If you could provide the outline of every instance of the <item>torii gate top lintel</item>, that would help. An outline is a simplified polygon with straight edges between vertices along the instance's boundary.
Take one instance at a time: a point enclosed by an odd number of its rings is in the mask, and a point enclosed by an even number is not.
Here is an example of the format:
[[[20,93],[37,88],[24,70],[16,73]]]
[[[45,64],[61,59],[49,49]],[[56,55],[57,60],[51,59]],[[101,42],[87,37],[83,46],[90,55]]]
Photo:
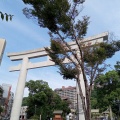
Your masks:
[[[39,48],[41,49],[37,49],[21,52],[14,53],[10,53],[6,54],[8,55],[9,58],[10,56],[11,61],[23,60],[23,58],[27,57],[28,59],[40,57],[46,56],[48,57],[47,61],[42,62],[34,63],[29,62],[27,68],[27,69],[31,69],[36,68],[45,67],[54,65],[55,64],[51,61],[50,61],[47,53],[44,48]],[[99,34],[91,37],[85,38],[81,41],[85,44],[86,44],[90,42],[92,46],[93,45],[96,43],[100,43],[103,42],[103,41],[108,39],[108,32],[104,32],[104,33]],[[73,41],[68,43],[72,49],[76,49],[77,47],[77,46],[75,42],[76,41]],[[22,65],[18,65],[18,66],[11,67],[10,70],[11,71],[16,71],[20,70],[21,66]]]

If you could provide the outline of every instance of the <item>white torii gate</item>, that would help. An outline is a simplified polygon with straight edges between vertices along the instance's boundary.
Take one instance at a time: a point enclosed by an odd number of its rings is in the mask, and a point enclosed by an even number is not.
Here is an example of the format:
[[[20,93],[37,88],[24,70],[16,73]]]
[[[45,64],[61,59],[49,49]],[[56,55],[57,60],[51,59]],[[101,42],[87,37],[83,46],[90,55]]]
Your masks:
[[[15,61],[22,60],[22,64],[18,65],[19,66],[14,66],[10,68],[10,71],[20,71],[20,73],[17,85],[15,96],[12,109],[11,116],[10,120],[19,120],[19,118],[21,107],[24,91],[25,85],[26,80],[27,72],[28,69],[32,69],[44,67],[51,66],[55,65],[54,62],[53,62],[50,60],[48,55],[44,48],[39,49],[33,50],[23,52],[13,53],[8,53],[8,57],[10,57],[11,61]],[[103,41],[108,39],[108,32],[104,32],[104,33],[94,36],[87,38],[86,38],[83,40],[84,44],[88,44],[90,41],[90,45],[94,45],[95,43],[99,43],[103,42]],[[29,62],[29,59],[33,58],[42,57],[44,56],[48,56],[48,60],[47,61],[34,63]],[[80,100],[79,99],[78,105],[79,103],[79,120],[84,120],[84,116]],[[69,42],[71,43],[67,43],[70,45],[71,49],[75,49],[77,48],[77,44],[76,46],[75,42]],[[85,90],[84,83],[85,82],[81,81],[82,90],[84,94],[85,97]],[[64,63],[68,63],[71,62],[67,59],[65,59]],[[79,76],[82,77],[82,75]],[[76,91],[79,92],[79,90]]]

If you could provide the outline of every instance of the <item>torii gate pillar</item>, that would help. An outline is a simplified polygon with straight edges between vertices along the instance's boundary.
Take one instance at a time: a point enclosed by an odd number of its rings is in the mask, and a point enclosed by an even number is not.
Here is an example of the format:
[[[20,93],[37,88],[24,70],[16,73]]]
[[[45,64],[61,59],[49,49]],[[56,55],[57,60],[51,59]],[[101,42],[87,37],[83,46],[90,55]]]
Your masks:
[[[8,53],[8,58],[9,56],[12,61],[22,60],[22,64],[10,68],[10,71],[20,71],[20,73],[17,86],[14,100],[12,109],[11,116],[10,120],[19,120],[19,117],[21,108],[22,100],[24,92],[25,84],[26,80],[27,72],[28,69],[32,69],[37,68],[51,66],[55,65],[54,62],[52,62],[49,58],[48,60],[43,62],[33,63],[29,62],[29,59],[39,57],[48,56],[48,55],[44,48],[41,49],[33,50],[24,52],[14,53]],[[87,38],[83,40],[84,44],[88,44],[90,41],[90,45],[95,45],[93,44],[104,42],[102,41],[107,40],[108,36],[108,32],[107,32],[91,37]],[[78,102],[79,106],[79,120],[84,120],[84,113],[80,102]],[[72,49],[76,49],[77,47],[76,43],[75,42],[72,42],[68,43],[71,48]],[[85,91],[84,84],[83,80],[81,83],[83,94],[84,92],[84,97],[85,95]],[[65,59],[64,63],[68,63],[71,62],[67,59]],[[82,76],[81,74],[80,76]],[[80,101],[79,99],[78,101]],[[77,91],[78,93],[78,90]]]
[[[15,97],[12,109],[11,116],[10,120],[19,120],[20,113],[22,101],[24,92],[25,85],[27,73],[27,68],[26,70],[28,62],[28,58],[26,56],[25,59],[24,57],[21,65],[21,68],[19,77],[16,90]]]

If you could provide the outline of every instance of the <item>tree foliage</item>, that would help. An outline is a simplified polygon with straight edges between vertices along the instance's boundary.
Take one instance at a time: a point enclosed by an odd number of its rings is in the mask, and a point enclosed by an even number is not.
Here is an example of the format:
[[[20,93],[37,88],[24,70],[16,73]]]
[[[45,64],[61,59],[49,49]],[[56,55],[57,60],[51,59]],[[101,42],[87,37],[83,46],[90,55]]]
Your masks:
[[[101,75],[98,79],[97,77],[95,88],[97,93],[97,102],[98,100],[97,104],[98,106],[101,110],[102,111],[106,110],[109,106],[110,104],[111,106],[116,98],[117,100],[120,96],[119,97],[120,89],[120,77],[116,71],[114,70],[112,71],[110,71],[105,74]]]
[[[1,100],[1,99],[3,95],[3,89],[1,85],[0,88],[0,102]],[[1,113],[3,110],[3,109],[0,105],[0,115]]]
[[[1,85],[0,87],[0,95],[1,97],[3,93],[3,89]]]
[[[116,70],[117,71],[119,76],[120,76],[120,61],[117,61],[115,66],[114,66]]]
[[[28,104],[27,98],[29,97],[24,97],[22,101],[22,106],[27,106]]]
[[[1,19],[4,20],[5,18],[6,21],[10,20],[11,22],[13,15],[5,13],[4,13],[0,11]]]
[[[97,93],[96,89],[93,89],[91,93],[91,109],[98,109],[99,108],[98,105],[97,97]]]
[[[84,36],[86,36],[87,30],[89,23],[89,18],[90,17],[86,16],[81,17],[81,21],[78,17],[82,9],[81,3],[80,1],[82,0],[71,0],[73,1],[65,0],[23,0],[24,3],[29,5],[32,7],[27,7],[23,9],[23,13],[27,16],[25,17],[36,20],[39,26],[44,28],[48,28],[50,37],[51,39],[51,46],[49,50],[49,48],[45,48],[51,59],[59,68],[60,72],[64,79],[74,79],[77,81],[79,90],[80,96],[82,100],[82,105],[84,112],[85,116],[85,120],[89,120],[91,119],[90,112],[90,99],[92,87],[96,78],[97,78],[99,74],[105,70],[106,66],[103,65],[103,62],[108,58],[112,57],[116,51],[120,50],[120,41],[112,42],[105,42],[101,44],[90,45],[92,43],[84,44]],[[85,86],[85,95],[83,94],[80,82],[81,81],[80,76],[81,72],[82,74]],[[76,44],[76,48],[73,49],[69,43],[67,43],[71,41]],[[70,62],[68,63],[63,63],[66,59]]]
[[[29,91],[29,95],[28,97],[23,99],[23,105],[27,105],[28,107],[27,111],[28,117],[29,119],[32,116],[36,115],[35,114],[39,116],[41,113],[42,117],[42,120],[44,120],[48,117],[52,117],[53,115],[53,111],[56,110],[60,110],[60,109],[64,111],[64,113],[69,112],[69,110],[70,110],[68,106],[69,106],[69,103],[65,101],[62,101],[60,97],[50,89],[47,82],[40,80],[35,80],[37,81],[30,80],[30,81],[26,83],[26,87],[27,87]]]

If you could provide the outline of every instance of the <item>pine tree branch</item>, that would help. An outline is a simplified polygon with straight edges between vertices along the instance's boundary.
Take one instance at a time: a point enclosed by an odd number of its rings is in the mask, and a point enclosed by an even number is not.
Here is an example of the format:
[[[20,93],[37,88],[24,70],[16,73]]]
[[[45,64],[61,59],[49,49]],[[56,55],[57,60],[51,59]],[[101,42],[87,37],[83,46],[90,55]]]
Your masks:
[[[5,13],[4,13],[0,11],[1,18],[2,20],[6,19],[6,21],[10,20],[11,21],[13,17],[13,15]]]

